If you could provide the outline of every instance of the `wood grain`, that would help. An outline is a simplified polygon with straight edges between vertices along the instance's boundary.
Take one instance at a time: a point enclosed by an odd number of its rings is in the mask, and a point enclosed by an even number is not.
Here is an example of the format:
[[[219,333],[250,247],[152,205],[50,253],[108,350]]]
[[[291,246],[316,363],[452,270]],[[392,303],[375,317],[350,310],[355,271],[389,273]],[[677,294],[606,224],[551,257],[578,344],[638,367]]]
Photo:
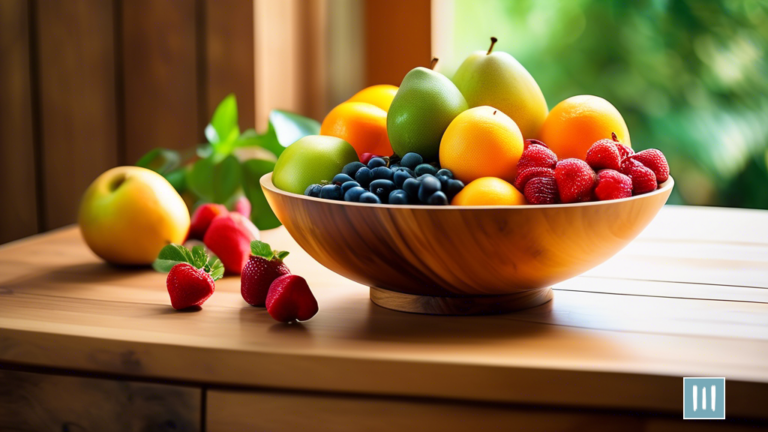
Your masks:
[[[77,377],[58,376],[16,371],[0,370],[0,430],[24,432],[43,431],[153,431],[170,430],[193,431],[201,430],[200,425],[201,390],[197,388]]]
[[[402,293],[378,288],[370,287],[370,300],[377,305],[389,309],[404,312],[438,315],[484,315],[508,313],[539,306],[552,300],[552,288],[542,288],[503,295],[483,296],[425,296]]]
[[[124,97],[125,160],[126,164],[134,164],[143,154],[156,147],[179,149],[192,147],[203,141],[203,122],[199,104],[205,104],[199,98],[197,35],[197,18],[196,1],[172,1],[132,0],[121,2]]]
[[[8,0],[0,2],[0,56],[3,62],[0,72],[0,184],[7,186],[0,188],[0,202],[4,203],[0,216],[0,244],[38,233],[37,181],[35,164],[30,59],[29,9],[27,0]]]
[[[74,3],[55,0],[36,1],[36,25],[39,49],[37,58],[39,79],[42,162],[43,199],[45,216],[43,230],[55,228],[74,222],[81,196],[90,183],[105,170],[118,164],[114,37],[113,1],[83,0]]]
[[[325,200],[284,192],[273,186],[270,173],[261,179],[262,188],[277,217],[305,251],[326,267],[361,284],[409,294],[438,296],[465,295],[475,296],[509,294],[547,287],[582,273],[605,261],[632,241],[651,221],[666,201],[673,187],[672,179],[655,192],[629,199],[577,205],[492,207],[373,206],[364,204]]]
[[[262,239],[278,249],[292,251],[286,262],[293,272],[307,279],[321,306],[317,316],[304,324],[287,326],[274,322],[263,309],[247,306],[240,296],[240,279],[228,277],[216,282],[216,292],[198,313],[176,313],[169,306],[163,275],[147,270],[116,268],[101,263],[83,244],[75,228],[38,236],[0,248],[0,361],[197,383],[358,394],[420,397],[547,406],[606,408],[680,414],[682,376],[726,376],[728,380],[728,417],[765,418],[762,394],[768,393],[768,333],[768,304],[757,302],[711,300],[711,291],[687,292],[689,299],[659,296],[660,286],[643,295],[642,281],[608,280],[617,287],[613,292],[606,281],[599,292],[557,291],[553,302],[513,314],[470,317],[425,316],[391,311],[370,304],[368,288],[337,275],[310,258],[283,229],[262,232]],[[734,240],[768,227],[768,213],[665,207],[637,241],[646,241],[661,232],[674,231],[683,245],[695,231],[676,225],[681,220],[729,218],[741,231],[728,227]],[[702,234],[706,239],[723,236],[718,231]],[[739,300],[750,300],[750,290],[739,296]],[[654,264],[645,267],[645,273],[654,274]],[[698,248],[693,244],[688,254],[695,256]],[[720,296],[727,300],[731,291],[721,291]],[[605,266],[624,255],[622,251]]]

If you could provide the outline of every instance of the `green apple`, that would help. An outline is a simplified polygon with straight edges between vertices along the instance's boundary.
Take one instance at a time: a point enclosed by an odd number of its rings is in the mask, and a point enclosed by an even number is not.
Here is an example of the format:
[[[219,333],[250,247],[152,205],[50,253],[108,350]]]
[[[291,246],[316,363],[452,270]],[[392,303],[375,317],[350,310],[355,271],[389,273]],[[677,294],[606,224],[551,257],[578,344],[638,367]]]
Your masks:
[[[538,137],[539,131],[548,113],[547,103],[541,90],[532,76],[514,57],[504,52],[492,52],[497,38],[491,38],[492,43],[488,51],[476,51],[466,58],[453,77],[453,81],[464,96],[470,107],[491,106],[500,110],[514,120],[526,139]]]
[[[80,204],[78,220],[83,238],[94,253],[108,262],[125,265],[144,265],[153,263],[162,248],[169,243],[183,243],[190,226],[190,217],[188,209],[182,198],[165,178],[153,171],[140,167],[124,166],[111,169],[100,175],[87,189]]]
[[[309,135],[298,140],[285,149],[278,159],[273,172],[272,180],[275,186],[282,190],[299,194],[303,194],[307,187],[313,184],[318,184],[324,181],[331,181],[336,174],[341,173],[342,169],[346,164],[359,160],[357,154],[351,144],[337,137],[314,135]]]
[[[409,72],[404,78],[388,112],[387,127],[388,135],[393,151],[401,157],[409,152],[415,152],[422,156],[425,161],[437,161],[440,142],[444,132],[453,119],[468,108],[467,101],[451,80],[439,73],[427,68],[417,67]],[[433,68],[437,59],[432,62]]]

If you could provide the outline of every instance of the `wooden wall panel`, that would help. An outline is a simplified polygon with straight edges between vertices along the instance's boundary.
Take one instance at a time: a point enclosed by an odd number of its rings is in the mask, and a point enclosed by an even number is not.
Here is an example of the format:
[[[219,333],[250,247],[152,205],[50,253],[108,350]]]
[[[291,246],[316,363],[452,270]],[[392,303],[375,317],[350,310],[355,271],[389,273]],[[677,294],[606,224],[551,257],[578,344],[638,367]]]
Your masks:
[[[27,0],[2,0],[0,4],[0,57],[3,63],[0,67],[0,186],[0,199],[3,209],[0,213],[0,244],[34,234],[38,231],[37,186],[35,174],[35,164],[30,66],[29,15]]]
[[[365,0],[366,60],[366,85],[385,84],[399,85],[407,72],[416,66],[429,66],[431,58],[431,31],[430,0]]]
[[[122,73],[124,85],[124,106],[125,164],[133,164],[146,152],[156,147],[185,148],[202,142],[203,134],[199,96],[197,40],[198,15],[197,4],[192,0],[177,1],[127,0],[122,2]]]
[[[114,17],[113,2],[105,0],[81,0],[75,1],[41,0],[35,3],[38,56],[39,100],[42,171],[38,177],[43,183],[44,223],[42,229],[51,229],[75,222],[80,197],[89,184],[102,172],[118,164],[115,67],[114,48]]]
[[[117,381],[69,376],[60,376],[16,371],[0,370],[0,431],[101,431],[105,432],[160,431],[200,431],[201,389],[197,388],[125,381]]]
[[[235,93],[238,103],[240,128],[243,130],[254,127],[255,122],[254,69],[254,45],[253,0],[205,0],[205,20],[206,108],[205,122],[209,120],[219,102],[230,93]]]

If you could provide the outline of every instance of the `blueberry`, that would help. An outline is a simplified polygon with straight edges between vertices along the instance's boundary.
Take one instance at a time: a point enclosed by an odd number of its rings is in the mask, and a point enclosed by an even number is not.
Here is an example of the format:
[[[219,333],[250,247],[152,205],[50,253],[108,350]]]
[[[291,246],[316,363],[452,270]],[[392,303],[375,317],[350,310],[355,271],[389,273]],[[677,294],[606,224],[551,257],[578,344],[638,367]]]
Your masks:
[[[369,190],[377,196],[382,202],[386,203],[389,195],[392,190],[396,189],[395,184],[391,180],[383,179],[373,180],[370,185]]]
[[[313,184],[309,186],[308,186],[304,193],[304,195],[314,197],[319,197],[322,186],[318,184]]]
[[[402,188],[407,194],[413,202],[418,201],[418,195],[419,189],[421,184],[420,181],[415,178],[409,178],[404,181]]]
[[[386,167],[376,167],[371,170],[373,176],[373,180],[383,179],[392,180],[393,178],[393,173],[391,169]]]
[[[429,205],[446,205],[448,204],[448,200],[446,196],[442,191],[438,191],[433,194],[428,198],[427,203]]]
[[[345,195],[348,190],[355,187],[360,187],[360,184],[354,181],[351,181],[344,183],[341,185],[341,189],[342,195]]]
[[[400,162],[401,167],[406,167],[411,169],[415,169],[419,165],[423,163],[423,158],[419,154],[412,152],[405,154]]]
[[[348,175],[346,174],[341,173],[333,177],[332,182],[334,184],[338,184],[340,185],[345,183],[348,182],[354,181],[354,179]]]
[[[448,181],[448,185],[446,189],[444,189],[448,199],[452,200],[464,187],[463,181],[453,179]]]
[[[431,165],[427,164],[419,164],[414,170],[417,176],[421,176],[426,174],[430,174],[434,176],[437,172],[437,169]]]
[[[373,175],[371,170],[367,167],[363,167],[358,170],[355,176],[355,180],[359,183],[361,187],[367,187],[373,179]]]
[[[370,192],[365,192],[360,195],[360,197],[359,202],[364,203],[382,204],[381,203],[381,201],[377,196]]]
[[[451,179],[449,177],[445,176],[437,176],[437,178],[441,183],[441,190],[445,191],[446,190],[447,190],[448,183]]]
[[[359,169],[365,167],[365,164],[355,161],[357,162],[352,162],[344,166],[343,170],[342,168],[342,173],[347,175],[353,178]]]
[[[342,198],[341,187],[338,185],[326,185],[321,188],[320,194],[320,198],[328,199],[333,200],[341,200]]]
[[[431,175],[426,175],[422,181],[418,193],[419,202],[420,201],[425,204],[432,195],[441,190],[441,184],[439,180],[435,177]]]
[[[401,167],[399,163],[390,163],[390,164],[389,168],[393,170],[393,171],[398,168],[402,168]]]
[[[404,190],[396,189],[391,192],[388,198],[388,203],[391,204],[398,204],[396,205],[408,204],[409,201],[408,196]]]
[[[364,188],[357,186],[348,190],[344,195],[344,200],[350,202],[359,202],[361,195],[368,192]]]
[[[368,163],[368,168],[372,169],[378,167],[386,167],[387,163],[383,158],[377,157],[373,157]]]
[[[401,167],[393,168],[389,168],[392,169],[393,173],[403,171],[401,172],[406,172],[412,176],[413,177],[417,177],[412,169],[400,166]]]
[[[414,177],[406,171],[402,170],[401,171],[397,171],[394,173],[393,180],[398,189],[399,188],[402,189],[405,181],[410,178]]]
[[[443,168],[443,169],[438,170],[436,174],[437,177],[444,176],[448,177],[449,179],[453,179],[453,173],[448,169]]]

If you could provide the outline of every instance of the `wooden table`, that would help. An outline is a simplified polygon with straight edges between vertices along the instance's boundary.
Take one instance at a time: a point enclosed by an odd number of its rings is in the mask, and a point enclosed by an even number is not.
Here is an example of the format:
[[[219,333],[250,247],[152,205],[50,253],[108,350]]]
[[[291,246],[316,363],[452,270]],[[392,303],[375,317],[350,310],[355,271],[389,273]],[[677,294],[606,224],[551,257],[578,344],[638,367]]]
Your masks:
[[[146,269],[115,268],[99,261],[84,245],[76,228],[67,228],[0,247],[0,430],[395,430],[480,430],[498,426],[546,430],[581,429],[682,430],[702,427],[747,429],[768,423],[768,212],[667,206],[641,237],[607,263],[578,278],[557,285],[553,303],[510,315],[479,317],[447,317],[404,314],[376,307],[368,300],[368,289],[330,272],[303,253],[283,229],[263,232],[263,239],[279,249],[293,251],[286,264],[308,280],[320,303],[319,315],[304,324],[284,325],[273,321],[263,309],[247,306],[240,296],[237,276],[217,281],[217,291],[199,312],[175,312],[169,305],[164,276]],[[727,380],[726,422],[682,421],[682,376],[725,376]]]

